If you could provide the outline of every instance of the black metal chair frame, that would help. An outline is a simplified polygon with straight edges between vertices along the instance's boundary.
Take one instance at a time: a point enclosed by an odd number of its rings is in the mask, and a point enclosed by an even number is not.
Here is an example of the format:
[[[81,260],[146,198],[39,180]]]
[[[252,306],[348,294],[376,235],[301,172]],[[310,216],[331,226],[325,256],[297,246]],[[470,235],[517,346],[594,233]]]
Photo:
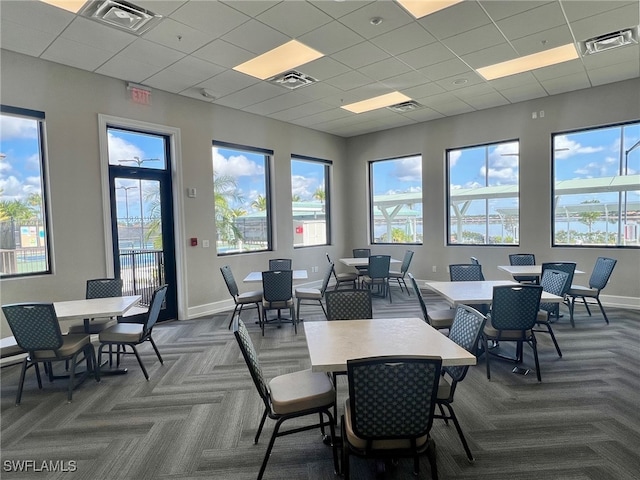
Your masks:
[[[230,329],[234,318],[236,314],[240,315],[245,306],[249,305],[249,308],[253,308],[253,304],[257,310],[259,319],[261,318],[260,301],[246,303],[242,301],[242,297],[240,293],[231,269],[229,265],[225,265],[219,268],[228,290],[234,301],[234,309],[231,315],[228,327]]]
[[[555,295],[563,296],[563,292],[567,291],[567,286],[569,282],[569,275],[567,272],[547,268],[543,270],[540,280],[540,284],[545,292]],[[554,314],[557,320],[559,316],[559,303],[540,303],[540,312],[538,316],[537,324],[546,327],[546,330],[533,329],[537,332],[548,333],[553,342],[559,357],[562,357],[562,353],[551,325]],[[541,314],[545,314],[545,318],[540,317]]]
[[[605,257],[598,257],[594,266],[589,282],[589,288],[596,290],[595,295],[583,295],[576,293],[572,293],[570,288],[568,294],[571,300],[570,305],[570,320],[572,327],[575,327],[574,315],[575,303],[576,298],[581,298],[590,317],[591,313],[589,306],[589,302],[585,298],[593,298],[598,305],[607,325],[609,321],[599,297],[601,290],[605,288],[609,280],[617,261],[616,259]]]
[[[357,288],[358,277],[358,273],[342,273],[338,274],[335,270],[335,263],[332,271],[336,284],[335,282],[334,291],[340,288],[341,284],[351,284],[353,289]],[[331,264],[333,263],[328,253],[326,253],[327,262]]]
[[[404,255],[399,274],[395,272],[391,271],[390,272],[389,280],[396,280],[402,292],[406,289],[407,295],[411,296],[410,295],[410,291],[406,283],[405,278],[411,263],[414,253],[415,252],[411,250],[407,250]]]
[[[297,324],[293,291],[293,270],[272,270],[263,272],[262,271],[263,285],[262,318],[260,322],[262,333],[264,336],[264,329],[266,324],[275,323],[280,327],[283,322],[291,322],[294,326],[294,331],[297,335]],[[272,284],[272,280],[277,278],[282,275],[286,280],[286,290],[279,291],[280,285]],[[270,310],[277,310],[277,317],[274,319],[267,319],[267,312]],[[281,313],[282,308],[290,310],[290,318],[282,318]],[[290,304],[290,306],[279,306],[280,303]]]
[[[517,253],[515,254],[509,254],[510,265],[516,266],[521,265],[536,265],[535,255],[530,253]],[[513,276],[514,280],[520,282],[537,284],[540,278],[536,276]]]
[[[292,260],[285,258],[280,258],[276,259],[269,259],[269,270],[273,271],[280,270],[292,270]]]
[[[374,295],[384,298],[389,297],[389,302],[392,303],[392,297],[389,285],[389,277],[390,255],[372,255],[369,258],[366,277],[365,275],[362,281],[363,285],[370,289],[377,285],[378,293]]]
[[[324,297],[329,281],[334,270],[334,264],[330,263],[327,267],[323,278],[323,282],[318,292],[320,296],[318,299],[313,299],[301,297],[297,295],[297,289],[295,297],[296,295],[297,304],[296,308],[297,320],[299,323],[300,319],[300,307],[303,301],[317,302],[320,305],[325,316],[327,319],[327,312],[323,303],[322,300]]]

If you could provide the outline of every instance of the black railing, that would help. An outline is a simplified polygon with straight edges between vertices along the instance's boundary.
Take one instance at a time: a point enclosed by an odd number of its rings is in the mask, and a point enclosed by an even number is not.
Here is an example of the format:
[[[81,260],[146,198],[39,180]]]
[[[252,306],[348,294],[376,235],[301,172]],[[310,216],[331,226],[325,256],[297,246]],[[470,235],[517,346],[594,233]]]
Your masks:
[[[165,283],[164,260],[162,250],[120,250],[119,260],[120,264],[120,276],[123,281],[123,295],[142,295],[141,305],[149,307],[154,290]]]

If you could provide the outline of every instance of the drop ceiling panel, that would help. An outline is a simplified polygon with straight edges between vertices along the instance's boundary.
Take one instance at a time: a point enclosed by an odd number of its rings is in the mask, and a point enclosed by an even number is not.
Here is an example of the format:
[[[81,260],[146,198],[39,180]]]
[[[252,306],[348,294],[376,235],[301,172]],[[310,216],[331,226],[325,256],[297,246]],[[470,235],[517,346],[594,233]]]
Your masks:
[[[369,39],[383,34],[408,24],[412,22],[412,17],[401,7],[396,2],[390,1],[370,3],[363,7],[344,16],[340,17],[339,21],[363,37]],[[381,24],[373,25],[370,20],[374,18],[381,18]]]
[[[388,53],[392,55],[398,55],[428,44],[438,41],[417,22],[412,22],[397,29],[370,39],[372,43]]]
[[[546,4],[555,3],[548,0],[495,0],[480,0],[479,3],[488,13],[494,21],[499,20],[519,14],[532,9],[537,8]],[[570,3],[581,3],[574,0],[570,0]]]
[[[582,86],[582,88],[589,88],[591,85],[585,72],[573,73],[575,74],[554,78],[547,80],[542,80],[540,82],[547,92],[552,95],[563,93],[569,91],[574,90],[576,86]]]
[[[171,18],[182,23],[207,33],[214,32],[219,37],[248,21],[250,17],[220,2],[210,1],[189,1],[181,7],[171,14]]]
[[[143,61],[125,56],[115,56],[94,71],[99,74],[134,82],[141,83],[146,79],[163,69],[162,68]]]
[[[198,87],[202,88],[206,88],[212,91],[214,95],[218,98],[246,88],[259,82],[257,79],[232,70],[225,70],[225,71],[199,84]]]
[[[572,28],[577,40],[582,41],[597,36],[621,30],[630,27],[637,27],[640,22],[640,6],[638,2],[633,5],[609,10],[598,15],[579,20],[572,23]],[[615,0],[612,4],[616,4]]]
[[[505,38],[495,25],[492,24],[479,27],[472,30],[455,35],[443,40],[442,43],[451,50],[460,56],[473,52],[481,50],[505,43]]]
[[[288,91],[283,87],[263,82],[259,82],[244,89],[225,96],[220,99],[216,99],[215,103],[237,109],[243,109],[249,106],[266,100],[275,97],[285,94]]]
[[[410,72],[417,73],[404,63],[394,58],[388,58],[386,59],[363,67],[359,69],[363,74],[375,80],[381,81],[387,79]]]
[[[508,104],[509,102],[505,97],[500,94],[496,92],[486,93],[488,94],[478,95],[474,95],[463,100],[467,103],[473,107],[477,110],[492,108]]]
[[[58,63],[90,71],[93,71],[109,59],[112,55],[112,53],[92,46],[75,42],[59,36],[42,54],[41,58]]]
[[[539,81],[548,80],[578,73],[584,73],[584,67],[580,59],[574,60],[551,66],[538,69],[531,72]]]
[[[406,73],[382,80],[381,83],[393,90],[399,90],[410,96],[407,91],[425,84],[430,84],[431,82],[427,77],[419,72],[412,70]]]
[[[181,92],[214,76],[224,71],[224,68],[208,62],[189,56],[180,60],[146,80],[145,83],[152,87],[173,92]]]
[[[529,35],[512,41],[512,44],[520,56],[528,55],[564,45],[573,43],[573,38],[567,24],[556,27]]]
[[[334,21],[298,37],[298,40],[306,45],[319,51],[326,55],[331,55],[336,52],[340,51],[362,42],[363,38],[339,22]]]
[[[222,39],[227,42],[249,51],[257,55],[262,54],[283,44],[291,39],[275,29],[268,26],[256,20],[251,20],[239,26],[223,36]]]
[[[32,56],[39,57],[46,49],[56,37],[56,34],[26,27],[23,25],[2,18],[0,24],[0,46],[5,49]]]
[[[549,29],[560,26],[566,23],[559,2],[552,2],[530,10],[506,18],[496,22],[500,29],[509,40],[513,40],[534,34],[539,31],[549,30]]]
[[[58,34],[75,19],[75,15],[69,12],[41,2],[31,1],[1,1],[0,10],[3,20],[8,20],[15,23],[23,25],[31,29],[49,33]]]
[[[415,100],[423,104],[423,99],[439,94],[446,93],[446,90],[434,82],[430,82],[425,84],[403,89],[403,93]]]
[[[370,42],[362,42],[362,43],[352,46],[332,55],[332,58],[352,68],[359,68],[386,59],[391,58],[388,54]]]
[[[362,8],[371,3],[374,3],[370,0],[342,1],[344,2],[321,0],[309,2],[326,13],[336,19],[340,18],[355,10]]]
[[[433,65],[420,69],[420,72],[432,80],[437,81],[454,76],[461,76],[468,73],[471,73],[471,69],[462,61],[456,58]]]
[[[326,80],[347,72],[352,69],[330,57],[321,57],[296,69],[320,81]]]
[[[82,17],[76,17],[62,33],[59,37],[102,50],[114,53],[118,52],[136,40],[137,36],[99,23]]]
[[[241,1],[235,0],[229,0],[221,2],[249,16],[254,17],[260,14],[278,4],[282,1],[278,0],[273,1],[269,0],[245,0]]]
[[[354,70],[348,72],[325,80],[326,83],[344,91],[351,90],[373,83],[372,79]]]
[[[473,68],[479,68],[509,60],[510,60],[518,56],[511,44],[505,42],[488,48],[461,56],[463,61]]]
[[[216,36],[210,33],[206,33],[173,20],[169,18],[166,18],[152,29],[144,34],[144,38],[154,42],[184,53],[189,54],[193,52],[214,40]]]
[[[634,6],[638,9],[638,4],[637,0],[624,1],[624,0],[595,1],[591,0],[562,0],[561,3],[567,17],[571,22],[605,13],[613,9],[621,8],[627,6]]]
[[[252,52],[232,44],[220,39],[217,39],[193,53],[193,56],[228,68],[232,68],[251,59],[255,56]]]
[[[335,107],[321,101],[314,102],[308,103],[295,107],[289,108],[280,112],[276,112],[271,116],[276,119],[284,121],[291,121],[299,118],[334,109]]]
[[[588,71],[588,75],[592,85],[600,85],[610,83],[613,78],[616,81],[621,81],[634,78],[640,76],[640,56],[634,59],[634,60],[620,64],[610,66],[591,70]]]
[[[476,1],[464,1],[454,5],[418,20],[432,35],[441,40],[492,23],[491,19],[480,6]]]
[[[521,85],[511,88],[503,88],[500,93],[512,103],[526,101],[547,96],[546,90],[538,83],[533,83],[531,84]]]
[[[289,2],[282,2],[257,16],[256,19],[269,25],[275,29],[291,38],[295,38],[307,32],[333,21],[333,18],[309,3],[299,1]]]

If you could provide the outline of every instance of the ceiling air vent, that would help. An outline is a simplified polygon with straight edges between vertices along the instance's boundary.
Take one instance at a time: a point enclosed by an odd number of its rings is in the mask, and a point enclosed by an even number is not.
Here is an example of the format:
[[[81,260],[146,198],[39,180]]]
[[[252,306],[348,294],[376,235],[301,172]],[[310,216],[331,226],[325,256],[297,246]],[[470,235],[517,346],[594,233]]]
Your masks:
[[[161,20],[162,16],[145,9],[124,1],[106,0],[88,2],[79,13],[86,17],[135,34],[139,36]]]
[[[415,101],[412,100],[385,107],[397,113],[406,113],[417,109],[422,108],[422,105]]]
[[[586,40],[581,44],[583,55],[589,55],[631,44],[638,44],[637,27],[627,29],[599,36]]]
[[[317,80],[311,77],[300,72],[294,71],[289,71],[276,77],[271,78],[269,81],[275,84],[280,85],[289,89],[294,89],[308,85],[317,82]]]

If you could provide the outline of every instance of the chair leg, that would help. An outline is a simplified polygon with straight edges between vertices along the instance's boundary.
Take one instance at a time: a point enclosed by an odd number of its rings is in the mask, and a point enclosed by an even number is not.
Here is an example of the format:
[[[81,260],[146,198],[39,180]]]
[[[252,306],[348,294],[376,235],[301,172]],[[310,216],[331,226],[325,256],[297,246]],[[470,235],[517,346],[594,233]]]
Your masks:
[[[328,316],[325,308],[323,302],[322,304],[322,300],[319,300],[319,303],[322,309],[326,319],[328,320]]]
[[[74,388],[75,380],[75,375],[77,364],[78,356],[80,352],[78,352],[72,357],[71,362],[70,371],[68,385],[68,395],[67,402],[70,403],[72,402],[72,393]]]
[[[20,404],[24,383],[27,367],[28,369],[28,357],[23,360],[22,370],[21,371],[16,399],[16,406]],[[39,386],[42,389],[41,381],[38,374]],[[37,367],[37,362],[36,365]]]
[[[276,423],[267,448],[257,479],[257,480],[261,480],[264,474],[265,469],[273,447],[278,434],[279,429],[284,419],[279,419]]]
[[[235,317],[236,311],[238,308],[238,304],[236,303],[234,307],[233,313],[232,313],[228,327],[229,331]],[[240,314],[242,309],[242,305],[240,305],[240,312],[237,313]]]
[[[485,357],[486,361],[486,365],[487,379],[490,380],[490,361],[489,359],[490,355],[488,347],[488,339],[483,334],[484,340],[484,350],[486,353]]]
[[[571,300],[569,306],[570,318],[570,322],[572,327],[575,328],[574,314],[575,304],[575,297],[571,297]]]
[[[591,316],[591,312],[589,308],[588,302],[587,302],[585,297],[583,295],[582,300],[587,311],[589,315],[590,316]]]
[[[343,414],[341,420],[341,435],[343,440],[342,455],[342,472],[341,472],[345,480],[350,480],[350,461],[349,454],[350,452],[348,442],[346,439],[346,434],[345,419]]]
[[[429,444],[427,448],[426,455],[430,463],[431,469],[431,476],[433,480],[438,480],[437,465],[436,461],[437,457],[436,452],[436,447],[435,443],[433,439],[428,439]]]
[[[163,360],[157,347],[152,337],[150,335],[149,340],[161,364],[163,364]]]
[[[257,444],[267,416],[268,412],[266,408],[263,414],[263,415],[254,439],[254,444]]]
[[[96,382],[100,382],[100,365],[97,363],[95,351],[93,345],[89,344],[88,347],[88,352],[90,356],[92,364],[92,370],[94,373],[94,377],[96,381]]]
[[[295,321],[299,321],[299,316],[300,308],[301,298],[297,298],[297,313],[298,317],[296,317]]]
[[[470,462],[474,462],[474,458],[469,447],[460,425],[458,420],[453,409],[452,405],[448,403],[444,404],[448,408],[450,418],[452,419],[457,431],[462,444],[466,453],[467,457]],[[440,403],[437,404],[440,406]]]
[[[559,357],[562,357],[562,353],[550,323],[546,323],[547,328],[556,349]]]
[[[605,312],[602,304],[599,298],[600,297],[596,297],[596,300],[602,313],[604,318],[606,322],[606,324],[609,324],[609,321],[607,316]]]
[[[130,345],[136,357],[141,368],[146,379],[147,380],[149,380],[149,376],[145,367],[137,350],[135,346],[134,345]]]
[[[37,380],[39,389],[42,389],[42,381],[39,367],[38,362],[35,362],[34,364],[34,368],[36,375]]]
[[[540,383],[541,381],[541,377],[539,361],[537,349],[537,341],[533,332],[532,331],[531,341],[531,345],[533,350],[535,363],[537,378]]]

